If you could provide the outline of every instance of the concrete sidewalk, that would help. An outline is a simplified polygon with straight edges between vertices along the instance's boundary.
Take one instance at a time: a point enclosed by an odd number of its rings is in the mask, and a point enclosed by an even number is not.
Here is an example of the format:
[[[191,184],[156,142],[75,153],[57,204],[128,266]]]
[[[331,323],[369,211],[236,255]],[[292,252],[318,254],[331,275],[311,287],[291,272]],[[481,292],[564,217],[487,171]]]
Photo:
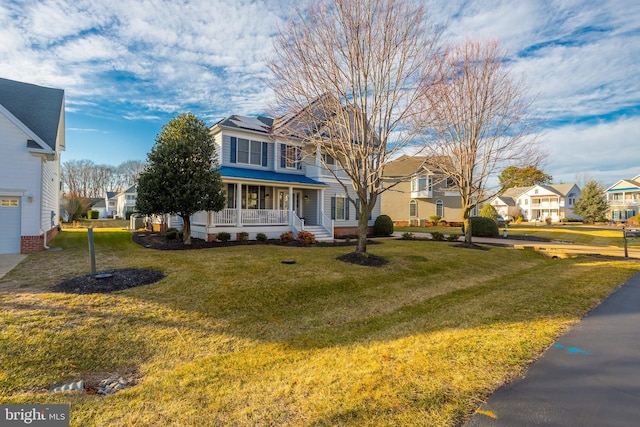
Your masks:
[[[20,263],[23,260],[27,257],[27,255],[21,254],[0,254],[0,279],[1,279]]]
[[[558,339],[530,368],[523,377],[498,389],[464,427],[517,426],[573,426],[589,427],[604,426],[628,427],[640,425],[640,317],[640,273],[636,275],[593,310],[573,328]]]

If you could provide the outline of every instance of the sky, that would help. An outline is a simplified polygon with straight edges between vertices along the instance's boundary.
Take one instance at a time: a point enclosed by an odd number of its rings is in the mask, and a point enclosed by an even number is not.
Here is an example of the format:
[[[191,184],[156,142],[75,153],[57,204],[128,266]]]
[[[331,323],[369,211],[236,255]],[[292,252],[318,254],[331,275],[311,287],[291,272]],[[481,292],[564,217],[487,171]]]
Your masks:
[[[267,114],[274,95],[263,82],[270,76],[266,63],[273,49],[273,37],[298,2],[294,0],[196,0],[192,1],[120,0],[114,2],[75,0],[20,1],[0,0],[0,77],[66,90],[66,148],[61,161],[88,159],[97,164],[117,165],[129,160],[145,160],[162,126],[179,114],[190,111],[210,125],[231,114],[250,115]],[[513,75],[523,77],[535,97],[534,114],[545,118],[539,130],[543,148],[549,155],[543,170],[554,177],[554,183],[579,182],[595,179],[605,186],[640,175],[640,0],[439,0],[426,3],[433,22],[445,25],[444,39],[455,43],[468,38],[496,38],[509,52]]]

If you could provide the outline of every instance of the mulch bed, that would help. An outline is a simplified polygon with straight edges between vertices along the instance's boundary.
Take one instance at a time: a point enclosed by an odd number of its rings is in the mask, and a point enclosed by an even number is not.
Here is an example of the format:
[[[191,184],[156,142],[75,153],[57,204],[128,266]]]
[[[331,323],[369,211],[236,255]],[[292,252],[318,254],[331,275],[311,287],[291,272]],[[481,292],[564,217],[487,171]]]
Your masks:
[[[109,277],[97,278],[90,274],[71,278],[57,284],[50,289],[55,292],[79,294],[109,293],[144,285],[148,285],[159,281],[165,277],[165,274],[157,270],[130,268],[116,269],[98,272],[101,275],[110,275]]]

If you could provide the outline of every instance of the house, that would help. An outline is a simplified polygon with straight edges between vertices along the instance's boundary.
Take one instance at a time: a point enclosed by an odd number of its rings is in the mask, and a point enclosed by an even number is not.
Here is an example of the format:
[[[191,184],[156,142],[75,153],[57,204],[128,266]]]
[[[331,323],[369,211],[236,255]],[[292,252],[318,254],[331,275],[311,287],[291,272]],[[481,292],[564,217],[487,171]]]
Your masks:
[[[637,215],[640,211],[640,174],[632,179],[622,179],[610,187],[605,190],[606,199],[609,205],[609,209],[608,216],[612,221],[621,222],[625,221]]]
[[[220,171],[226,196],[226,207],[218,212],[198,212],[191,218],[192,236],[210,241],[220,232],[229,232],[234,239],[241,232],[247,232],[250,239],[255,239],[258,233],[264,233],[269,238],[279,238],[282,233],[291,231],[295,234],[302,230],[312,232],[318,240],[357,234],[358,219],[355,207],[348,201],[346,191],[355,199],[351,189],[345,190],[328,169],[322,166],[321,158],[340,176],[346,178],[344,172],[340,171],[330,157],[315,147],[306,147],[292,138],[283,139],[274,135],[274,119],[262,116],[252,117],[233,115],[221,120],[210,128],[216,144],[220,165]],[[377,206],[368,222],[371,228],[380,211]]]
[[[115,198],[115,211],[113,211],[113,218],[123,219],[127,218],[127,213],[136,211],[135,210],[136,201],[137,197],[136,186],[132,185],[123,191],[120,192],[111,198]],[[108,204],[112,199],[107,199]],[[113,206],[110,202],[109,206]]]
[[[117,213],[117,192],[107,191],[105,197],[105,207],[106,205],[105,214],[105,218],[114,218]]]
[[[553,222],[559,222],[566,218],[578,218],[573,209],[575,203],[580,197],[581,191],[576,184],[553,184],[549,185],[537,185],[526,187],[515,187],[507,189],[503,194],[495,196],[489,203],[494,206],[499,214],[505,217],[515,217],[521,214],[526,221],[538,220],[545,221],[549,218]]]
[[[451,179],[437,174],[429,169],[429,163],[430,159],[424,156],[410,156],[404,155],[386,164],[383,174],[385,191],[382,196],[381,211],[393,220],[396,225],[423,225],[433,216],[437,216],[449,222],[462,222],[461,196],[459,192],[453,185]]]
[[[61,188],[60,179],[60,154],[65,148],[65,98],[63,90],[41,86],[0,78],[0,254],[15,253],[29,253],[46,249],[48,242],[58,233]]]

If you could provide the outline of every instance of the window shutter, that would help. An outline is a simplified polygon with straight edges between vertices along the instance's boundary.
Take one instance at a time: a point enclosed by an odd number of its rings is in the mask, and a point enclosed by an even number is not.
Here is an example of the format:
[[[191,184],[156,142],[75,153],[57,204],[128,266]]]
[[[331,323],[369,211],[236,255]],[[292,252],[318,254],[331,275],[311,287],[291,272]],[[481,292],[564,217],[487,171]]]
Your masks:
[[[335,197],[331,197],[331,219],[334,220],[335,220],[336,216],[336,199]]]
[[[345,209],[344,216],[345,220],[349,220],[349,207],[350,203],[349,203],[348,199],[345,198],[344,205],[344,211]]]
[[[230,162],[232,163],[236,163],[237,139],[236,137],[230,137]]]
[[[360,214],[360,202],[359,198],[357,198],[355,199],[356,213],[356,220],[359,220]]]
[[[301,149],[297,149],[296,151],[297,169],[300,170],[302,169],[302,154]]]
[[[285,168],[286,166],[286,145],[284,144],[280,144],[280,166],[281,168]]]
[[[268,154],[267,149],[268,151],[268,145],[266,142],[262,142],[262,166],[267,166],[267,162]]]

